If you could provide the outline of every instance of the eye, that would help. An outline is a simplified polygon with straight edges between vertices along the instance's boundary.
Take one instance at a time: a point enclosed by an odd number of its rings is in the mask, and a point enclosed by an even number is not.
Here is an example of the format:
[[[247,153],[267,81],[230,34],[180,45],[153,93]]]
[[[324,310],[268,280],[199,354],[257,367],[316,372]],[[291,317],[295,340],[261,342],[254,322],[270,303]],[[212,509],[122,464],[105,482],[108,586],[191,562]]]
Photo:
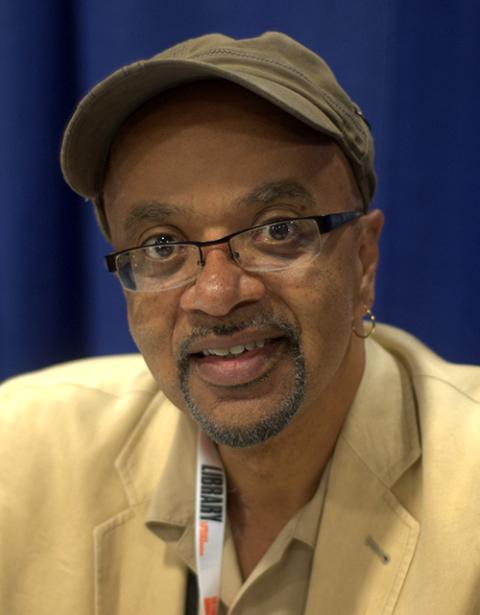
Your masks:
[[[275,243],[282,244],[294,241],[298,239],[301,232],[301,224],[294,219],[287,220],[283,219],[269,221],[260,228],[257,236],[257,240],[266,243],[274,244]]]
[[[294,234],[295,230],[294,223],[286,221],[280,221],[266,226],[265,230],[268,237],[276,241],[280,241],[288,239]]]
[[[316,233],[316,225],[311,220],[299,219],[279,219],[277,220],[272,220],[261,226],[255,229],[249,234],[247,242],[250,248],[265,254],[281,256],[282,258],[291,256],[302,252],[315,241]]]
[[[175,252],[176,246],[170,244],[178,241],[177,238],[169,234],[160,234],[152,237],[143,243],[143,247],[147,247],[146,254],[149,258],[157,258],[161,259],[170,257]]]

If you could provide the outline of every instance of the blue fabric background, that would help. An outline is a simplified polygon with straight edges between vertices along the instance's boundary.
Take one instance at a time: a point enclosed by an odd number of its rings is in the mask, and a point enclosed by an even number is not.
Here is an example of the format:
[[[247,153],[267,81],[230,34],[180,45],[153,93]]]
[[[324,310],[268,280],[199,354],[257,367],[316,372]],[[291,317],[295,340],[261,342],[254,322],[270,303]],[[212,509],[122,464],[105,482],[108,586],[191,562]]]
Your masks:
[[[379,319],[409,329],[447,358],[462,362],[480,362],[480,231],[478,125],[480,105],[480,5],[477,0],[306,0],[299,2],[248,0],[178,0],[174,3],[149,0],[22,0],[0,0],[1,149],[0,164],[1,223],[0,228],[0,378],[71,358],[134,350],[127,329],[123,300],[115,278],[106,273],[100,257],[109,250],[97,231],[91,209],[64,186],[57,163],[62,129],[77,100],[96,82],[121,65],[153,53],[185,38],[216,30],[239,38],[274,29],[284,31],[322,54],[371,122],[376,139],[379,186],[375,204],[387,214],[375,311]]]

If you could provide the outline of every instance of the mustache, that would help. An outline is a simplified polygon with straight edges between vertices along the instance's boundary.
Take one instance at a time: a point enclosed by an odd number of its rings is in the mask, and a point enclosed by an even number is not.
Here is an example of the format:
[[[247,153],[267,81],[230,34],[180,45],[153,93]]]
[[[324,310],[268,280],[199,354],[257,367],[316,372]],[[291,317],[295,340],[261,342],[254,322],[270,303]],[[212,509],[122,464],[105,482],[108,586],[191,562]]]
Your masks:
[[[269,316],[261,315],[250,319],[232,323],[226,323],[209,326],[202,326],[194,327],[189,335],[181,342],[177,357],[177,360],[180,365],[190,358],[189,349],[193,342],[211,335],[220,336],[228,336],[245,330],[260,329],[267,329],[272,332],[277,332],[288,339],[293,344],[298,347],[300,346],[300,337],[298,329],[296,326],[282,319]]]

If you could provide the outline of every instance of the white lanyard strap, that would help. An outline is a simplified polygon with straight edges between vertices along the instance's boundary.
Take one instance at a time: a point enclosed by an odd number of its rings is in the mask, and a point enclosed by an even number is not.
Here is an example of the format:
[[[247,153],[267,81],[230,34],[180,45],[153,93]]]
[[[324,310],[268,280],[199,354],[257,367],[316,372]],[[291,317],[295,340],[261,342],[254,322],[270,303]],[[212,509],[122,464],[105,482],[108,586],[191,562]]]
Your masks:
[[[215,447],[203,432],[199,430],[198,441],[196,479],[195,536],[196,558],[199,592],[200,615],[217,615],[220,598],[221,567],[224,536],[226,509],[226,486],[225,475],[220,458]]]

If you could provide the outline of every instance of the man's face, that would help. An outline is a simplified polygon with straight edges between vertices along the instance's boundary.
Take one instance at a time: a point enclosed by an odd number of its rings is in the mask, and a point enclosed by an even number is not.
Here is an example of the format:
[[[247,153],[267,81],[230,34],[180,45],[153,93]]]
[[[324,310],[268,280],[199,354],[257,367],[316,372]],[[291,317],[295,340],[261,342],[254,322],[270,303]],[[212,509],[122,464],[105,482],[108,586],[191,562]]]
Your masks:
[[[159,292],[126,292],[130,330],[161,390],[180,408],[190,412],[216,442],[230,446],[252,446],[269,438],[333,407],[352,378],[358,379],[362,368],[359,342],[351,336],[352,320],[361,318],[363,304],[372,302],[377,229],[367,216],[324,235],[321,252],[312,262],[279,272],[248,273],[232,260],[226,244],[205,249],[205,263],[196,280],[183,287]],[[161,233],[179,240],[210,241],[245,228],[279,219],[361,209],[361,201],[349,166],[337,145],[308,130],[266,102],[234,86],[214,82],[185,87],[154,103],[126,123],[114,145],[105,184],[104,199],[115,250],[139,246]]]

